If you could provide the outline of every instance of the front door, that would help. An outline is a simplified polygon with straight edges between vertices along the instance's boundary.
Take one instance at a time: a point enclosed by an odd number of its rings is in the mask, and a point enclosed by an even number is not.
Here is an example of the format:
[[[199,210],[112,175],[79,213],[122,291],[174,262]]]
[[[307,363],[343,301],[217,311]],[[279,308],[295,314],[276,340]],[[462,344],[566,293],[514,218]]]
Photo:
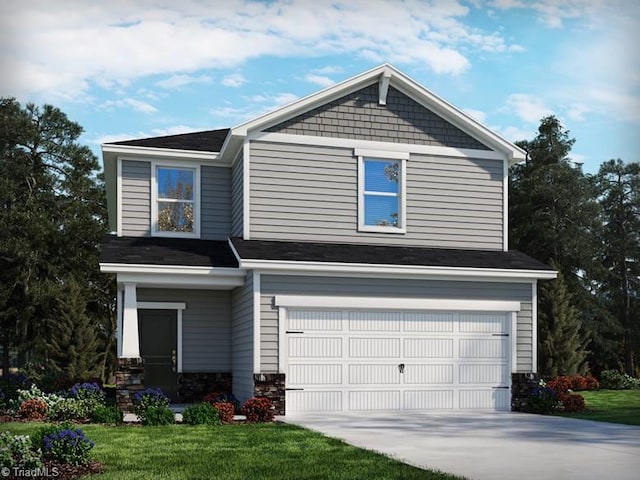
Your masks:
[[[139,310],[139,334],[141,355],[144,361],[144,382],[146,388],[160,388],[172,401],[176,401],[177,393],[177,310]]]

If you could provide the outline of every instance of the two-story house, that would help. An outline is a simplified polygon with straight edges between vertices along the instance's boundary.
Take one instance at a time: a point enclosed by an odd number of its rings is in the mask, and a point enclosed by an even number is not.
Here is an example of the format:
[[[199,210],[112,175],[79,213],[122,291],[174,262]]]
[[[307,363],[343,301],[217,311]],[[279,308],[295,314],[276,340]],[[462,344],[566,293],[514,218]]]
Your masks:
[[[509,251],[507,235],[508,166],[525,159],[525,153],[387,63],[234,128],[111,143],[102,145],[112,231],[102,246],[101,269],[118,277],[118,397],[125,407],[129,394],[144,385],[163,388],[174,400],[191,401],[212,390],[231,390],[241,401],[259,395],[273,398],[280,413],[318,411],[510,409],[512,378],[536,371],[536,286],[539,279],[555,278],[553,269],[517,251]]]

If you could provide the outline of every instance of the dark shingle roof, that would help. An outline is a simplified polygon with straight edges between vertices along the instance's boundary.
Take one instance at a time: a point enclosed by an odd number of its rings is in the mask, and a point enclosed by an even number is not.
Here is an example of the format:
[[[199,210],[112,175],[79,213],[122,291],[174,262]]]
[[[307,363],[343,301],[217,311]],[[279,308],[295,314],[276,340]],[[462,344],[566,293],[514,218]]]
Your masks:
[[[109,235],[102,240],[100,263],[133,264],[218,267],[238,268],[238,263],[227,241],[202,240],[194,239],[146,237],[120,237]]]
[[[412,247],[378,246],[369,245],[271,241],[253,240],[243,240],[239,238],[232,238],[233,246],[243,260],[265,260],[327,262],[388,265],[479,268],[531,270],[554,270],[549,266],[515,250],[509,252]]]
[[[111,144],[120,145],[163,148],[169,149],[189,150],[215,152],[219,152],[230,129],[220,129],[207,131],[165,136],[114,142]]]

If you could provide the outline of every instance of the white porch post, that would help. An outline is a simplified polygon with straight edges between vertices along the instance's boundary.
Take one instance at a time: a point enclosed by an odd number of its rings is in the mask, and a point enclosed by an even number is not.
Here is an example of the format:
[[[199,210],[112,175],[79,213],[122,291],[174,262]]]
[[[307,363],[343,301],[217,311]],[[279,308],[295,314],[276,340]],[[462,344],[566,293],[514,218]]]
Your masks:
[[[140,358],[138,323],[136,283],[124,283],[124,303],[122,327],[122,343],[121,358]]]
[[[117,289],[117,299],[116,306],[117,304],[116,321],[116,336],[117,354],[117,358],[122,358],[122,344],[123,336],[122,338],[123,320],[123,313],[124,291],[122,285],[118,284]]]

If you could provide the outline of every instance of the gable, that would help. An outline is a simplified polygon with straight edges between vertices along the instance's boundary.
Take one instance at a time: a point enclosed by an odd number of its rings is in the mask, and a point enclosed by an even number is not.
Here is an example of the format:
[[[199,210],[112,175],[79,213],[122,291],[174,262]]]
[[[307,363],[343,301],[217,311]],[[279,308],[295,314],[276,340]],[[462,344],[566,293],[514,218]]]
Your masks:
[[[387,142],[485,150],[491,149],[441,117],[391,86],[388,91],[386,105],[379,105],[378,83],[375,83],[264,130],[268,132]]]

